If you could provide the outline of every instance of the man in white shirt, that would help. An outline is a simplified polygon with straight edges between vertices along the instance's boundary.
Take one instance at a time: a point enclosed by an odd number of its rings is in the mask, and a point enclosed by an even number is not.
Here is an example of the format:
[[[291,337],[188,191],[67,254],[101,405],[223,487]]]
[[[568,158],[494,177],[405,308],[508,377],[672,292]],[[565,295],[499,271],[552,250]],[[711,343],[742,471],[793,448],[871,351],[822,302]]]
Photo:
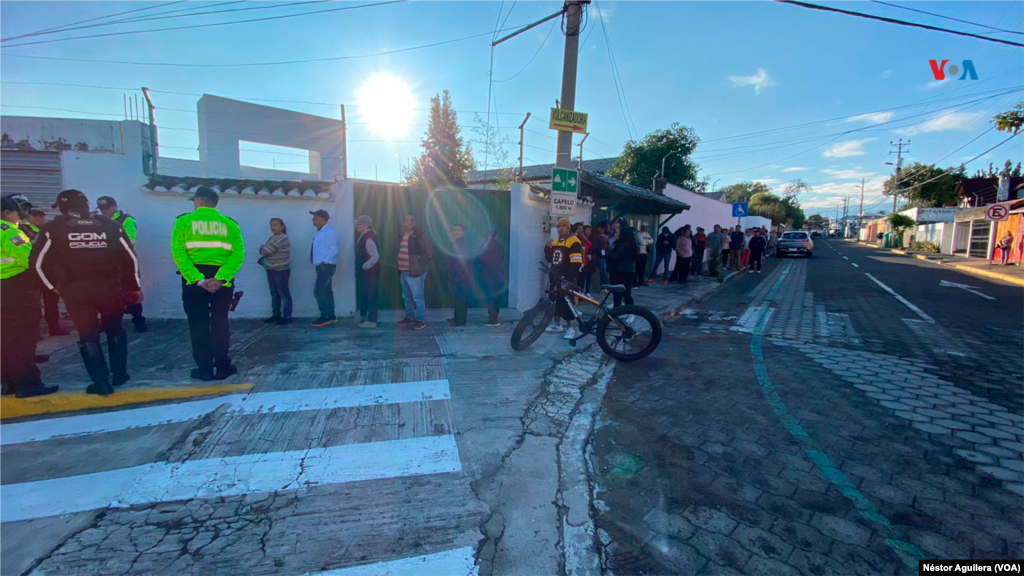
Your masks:
[[[642,222],[640,231],[635,234],[639,254],[636,263],[636,274],[635,287],[646,286],[644,278],[648,262],[649,252],[648,247],[654,243],[654,239],[649,233],[649,226],[647,222]]]
[[[338,245],[335,233],[327,224],[330,218],[329,212],[322,210],[310,211],[313,224],[318,230],[313,239],[311,247],[310,258],[316,270],[316,279],[314,289],[314,293],[319,309],[320,316],[310,324],[315,327],[324,327],[338,322],[335,313],[335,301],[333,292],[332,281],[336,268]]]

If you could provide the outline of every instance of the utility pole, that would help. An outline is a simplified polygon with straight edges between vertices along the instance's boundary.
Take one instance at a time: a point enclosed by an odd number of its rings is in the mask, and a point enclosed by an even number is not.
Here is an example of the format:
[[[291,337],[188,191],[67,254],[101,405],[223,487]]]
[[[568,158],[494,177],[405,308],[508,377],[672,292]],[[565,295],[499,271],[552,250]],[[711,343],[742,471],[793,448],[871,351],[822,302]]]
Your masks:
[[[564,7],[566,21],[562,84],[560,102],[563,110],[574,110],[575,103],[580,26],[583,7],[583,2],[579,0],[566,0]],[[570,168],[573,133],[559,130],[556,151],[556,166],[560,168]]]
[[[909,145],[910,141],[904,144],[901,139],[895,144],[897,157],[895,165],[895,176],[893,194],[893,204],[892,213],[896,213],[899,191],[902,161],[902,155],[904,151],[904,146]],[[889,146],[895,146],[891,141]],[[892,150],[890,150],[890,154],[892,154]]]
[[[519,171],[516,178],[517,183],[523,181],[523,175],[524,169],[523,165],[524,155],[524,139],[525,141],[524,132],[525,126],[533,113],[527,112],[524,120],[519,127],[520,134],[519,147]]]
[[[582,171],[583,153],[583,149],[585,141],[589,137],[589,133],[585,133],[583,139],[579,143],[578,165],[577,169]]]
[[[492,42],[493,47],[511,38],[519,35],[537,26],[560,16],[565,19],[564,31],[565,41],[561,95],[557,106],[565,110],[574,110],[577,72],[580,24],[584,5],[589,4],[591,0],[566,0],[562,8],[556,12]],[[558,131],[556,154],[556,167],[563,168],[571,168],[572,132]]]
[[[861,186],[860,205],[858,223],[858,240],[859,238],[860,231],[863,227],[863,210],[864,190],[865,180],[866,179],[862,178]]]

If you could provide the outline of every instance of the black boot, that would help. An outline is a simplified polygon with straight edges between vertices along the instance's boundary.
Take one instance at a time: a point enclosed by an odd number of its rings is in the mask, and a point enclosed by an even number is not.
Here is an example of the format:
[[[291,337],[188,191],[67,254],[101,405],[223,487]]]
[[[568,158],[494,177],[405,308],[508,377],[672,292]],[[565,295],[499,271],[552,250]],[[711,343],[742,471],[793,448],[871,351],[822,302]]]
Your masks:
[[[122,329],[120,332],[112,337],[108,335],[108,346],[110,369],[112,376],[112,386],[120,386],[130,380],[130,376],[127,372],[127,333]]]
[[[146,322],[146,318],[142,316],[139,316],[132,319],[136,332],[139,333],[148,332],[148,327]]]
[[[51,386],[46,386],[41,382],[37,382],[33,384],[25,387],[19,387],[15,392],[15,396],[18,398],[25,398],[46,395],[54,393],[58,391],[59,387],[55,385]]]
[[[112,394],[114,391],[110,381],[110,375],[105,356],[99,342],[91,341],[89,342],[78,342],[79,349],[89,376],[93,383],[87,387],[86,392],[90,394],[107,395]]]

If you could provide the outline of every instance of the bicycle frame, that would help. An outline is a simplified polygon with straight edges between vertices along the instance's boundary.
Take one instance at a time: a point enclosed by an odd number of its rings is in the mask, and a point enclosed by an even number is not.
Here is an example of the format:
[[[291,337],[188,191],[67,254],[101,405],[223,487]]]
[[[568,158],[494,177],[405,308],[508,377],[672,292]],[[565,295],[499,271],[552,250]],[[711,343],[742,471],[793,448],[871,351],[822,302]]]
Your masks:
[[[579,335],[572,340],[574,342],[589,334],[592,330],[608,311],[606,303],[612,292],[608,292],[603,300],[599,301],[588,296],[574,289],[579,287],[567,280],[564,276],[558,275],[553,282],[554,287],[548,289],[549,297],[553,291],[556,298],[560,297],[564,299],[573,317],[579,324]],[[589,319],[576,307],[573,297],[598,307],[598,309]],[[620,328],[629,329],[626,325],[613,315],[612,319]],[[552,269],[542,262],[542,270],[552,275]]]

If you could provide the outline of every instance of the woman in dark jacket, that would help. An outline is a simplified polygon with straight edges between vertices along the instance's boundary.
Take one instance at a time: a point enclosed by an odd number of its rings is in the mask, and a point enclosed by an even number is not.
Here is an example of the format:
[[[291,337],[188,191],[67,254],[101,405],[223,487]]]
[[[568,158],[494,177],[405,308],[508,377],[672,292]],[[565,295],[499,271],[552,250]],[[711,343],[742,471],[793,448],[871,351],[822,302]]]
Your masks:
[[[486,235],[478,260],[480,271],[480,283],[488,311],[488,320],[486,327],[500,327],[498,318],[500,297],[505,290],[506,284],[505,259],[504,248],[498,238],[498,230],[492,229]]]
[[[617,292],[613,294],[614,306],[620,306],[624,298],[626,305],[633,305],[632,286],[636,276],[636,261],[638,257],[638,250],[633,229],[623,221],[619,220],[615,222],[616,234],[616,240],[612,247],[610,256],[611,260],[610,273],[612,284],[622,284],[626,287],[624,295]]]
[[[471,279],[470,268],[472,261],[468,243],[465,238],[465,226],[461,224],[455,224],[452,228],[452,252],[447,259],[447,275],[450,285],[454,302],[454,318],[447,322],[452,326],[461,326],[466,324],[468,311],[468,299]]]

